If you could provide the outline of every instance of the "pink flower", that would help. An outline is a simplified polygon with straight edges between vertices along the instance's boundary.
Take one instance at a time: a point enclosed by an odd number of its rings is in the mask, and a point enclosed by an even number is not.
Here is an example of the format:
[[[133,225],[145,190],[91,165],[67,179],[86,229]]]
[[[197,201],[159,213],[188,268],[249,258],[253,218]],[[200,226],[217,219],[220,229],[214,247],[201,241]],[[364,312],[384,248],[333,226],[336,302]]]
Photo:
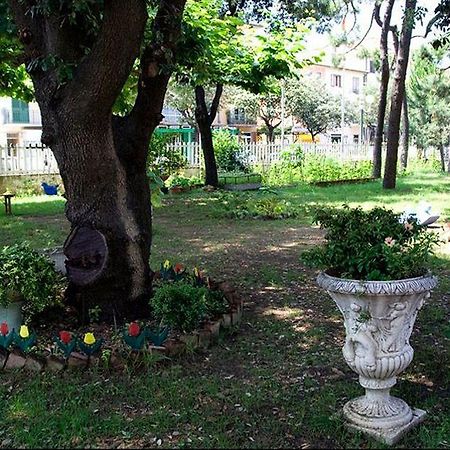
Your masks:
[[[413,224],[408,222],[405,222],[404,225],[405,230],[408,231],[412,231],[413,229]]]
[[[384,241],[387,246],[392,247],[395,245],[396,241],[391,237],[386,237]]]

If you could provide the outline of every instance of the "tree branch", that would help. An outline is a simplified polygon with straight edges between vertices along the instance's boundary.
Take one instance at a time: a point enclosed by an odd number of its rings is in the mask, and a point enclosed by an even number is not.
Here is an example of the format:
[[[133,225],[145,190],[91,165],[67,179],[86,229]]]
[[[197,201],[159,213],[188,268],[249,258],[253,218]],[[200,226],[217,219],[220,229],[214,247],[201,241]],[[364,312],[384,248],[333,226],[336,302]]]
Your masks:
[[[144,0],[129,0],[125,3],[121,0],[106,0],[104,8],[104,19],[96,41],[93,46],[91,51],[80,63],[71,82],[66,86],[65,91],[69,108],[77,98],[77,106],[84,113],[94,110],[109,113],[114,103],[130,73],[133,63],[138,55],[147,19],[146,4]],[[80,95],[82,99],[80,106]]]
[[[209,113],[209,119],[210,125],[212,124],[216,116],[218,108],[220,103],[220,99],[223,91],[223,84],[219,83],[216,86],[215,94],[211,104],[211,107]]]
[[[143,51],[140,60],[141,73],[138,86],[138,94],[133,108],[128,117],[134,131],[143,139],[149,139],[154,129],[162,119],[161,113],[169,79],[172,73],[175,62],[176,47],[181,33],[181,22],[186,0],[160,0],[159,8],[153,26],[152,34],[154,39]]]
[[[45,23],[42,16],[38,15],[33,18],[29,12],[30,5],[26,2],[18,0],[9,0],[8,2],[14,17],[14,20],[18,29],[19,39],[24,46],[25,52],[25,59],[28,60],[35,58],[45,53],[45,47],[43,39],[41,39],[45,27]]]

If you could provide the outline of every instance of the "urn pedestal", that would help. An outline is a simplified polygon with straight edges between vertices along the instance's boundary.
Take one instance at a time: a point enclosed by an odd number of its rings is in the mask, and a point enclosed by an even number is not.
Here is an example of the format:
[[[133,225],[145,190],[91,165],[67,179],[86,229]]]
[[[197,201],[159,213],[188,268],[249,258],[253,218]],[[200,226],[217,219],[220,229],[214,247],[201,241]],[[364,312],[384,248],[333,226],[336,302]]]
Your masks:
[[[426,415],[425,411],[411,408],[406,402],[390,395],[390,390],[396,383],[396,378],[412,361],[414,352],[409,340],[417,314],[423,303],[437,283],[437,278],[429,276],[395,281],[362,281],[337,278],[321,273],[317,280],[318,284],[327,291],[336,303],[344,318],[346,337],[343,353],[346,362],[359,376],[359,382],[366,391],[365,395],[347,402],[343,410],[349,426],[366,433],[389,445],[394,444],[410,429],[422,421]]]

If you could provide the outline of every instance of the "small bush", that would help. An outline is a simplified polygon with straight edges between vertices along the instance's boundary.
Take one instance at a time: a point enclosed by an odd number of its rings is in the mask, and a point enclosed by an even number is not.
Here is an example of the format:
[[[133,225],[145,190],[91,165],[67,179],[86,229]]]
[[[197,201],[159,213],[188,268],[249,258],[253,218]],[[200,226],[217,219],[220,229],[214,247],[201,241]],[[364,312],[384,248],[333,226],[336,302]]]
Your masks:
[[[427,272],[429,257],[433,252],[433,248],[439,241],[438,237],[412,219],[402,223],[399,215],[390,210],[382,208],[375,208],[369,211],[364,211],[360,208],[352,209],[345,205],[343,209],[328,208],[318,209],[315,214],[314,221],[327,231],[324,245],[303,253],[302,258],[308,265],[330,270],[334,275],[346,278],[362,280],[394,280],[422,276]]]
[[[197,287],[182,281],[180,282],[170,282],[161,284],[161,286],[157,288],[151,302],[155,317],[165,324],[178,331],[189,333],[197,328],[207,315],[207,299],[208,291],[206,287]]]
[[[174,175],[176,176],[171,176],[167,181],[170,187],[176,186],[187,187],[196,185],[201,184],[203,184],[203,182],[200,178],[195,176],[191,177],[187,177],[180,175]]]
[[[213,133],[214,151],[218,168],[219,170],[229,172],[242,172],[246,173],[248,169],[244,163],[239,158],[240,147],[237,138],[227,131],[225,130],[218,130]]]
[[[207,307],[207,313],[209,318],[215,318],[225,313],[229,310],[229,305],[222,291],[218,290],[218,291],[209,290],[208,288],[206,299]]]
[[[245,194],[224,193],[218,197],[221,210],[228,217],[243,219],[244,218],[275,219],[281,219],[298,217],[304,213],[304,208],[299,207],[284,199],[281,199],[275,196],[265,194],[258,198]]]
[[[168,150],[167,146],[171,141],[171,137],[167,135],[162,135],[154,134],[151,139],[149,146],[147,161],[147,171],[153,172],[159,176],[169,176],[178,173],[179,171],[187,166],[187,160],[181,152],[174,151],[173,149]]]
[[[270,186],[280,186],[300,183],[305,182],[310,183],[322,181],[333,181],[349,179],[370,178],[372,170],[372,165],[371,161],[350,161],[342,162],[332,158],[314,154],[304,155],[300,148],[294,147],[288,151],[282,153],[279,162],[272,164],[268,170],[260,170],[263,176],[264,183]]]
[[[22,300],[24,303],[22,309],[25,321],[30,321],[36,315],[51,307],[57,306],[61,301],[65,287],[65,278],[55,270],[54,264],[44,256],[31,249],[27,244],[20,244],[6,247],[0,250],[0,305],[6,306],[16,299]]]

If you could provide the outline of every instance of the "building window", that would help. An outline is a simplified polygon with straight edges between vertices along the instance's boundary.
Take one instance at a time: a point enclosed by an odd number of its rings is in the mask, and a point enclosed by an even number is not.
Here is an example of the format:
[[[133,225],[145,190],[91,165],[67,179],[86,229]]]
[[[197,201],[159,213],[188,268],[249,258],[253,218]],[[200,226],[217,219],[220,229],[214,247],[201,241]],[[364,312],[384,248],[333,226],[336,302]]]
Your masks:
[[[12,99],[12,117],[13,123],[29,123],[29,109],[28,104],[22,101],[14,99]]]
[[[332,134],[331,137],[331,142],[332,144],[337,143],[341,143],[341,135],[339,134]]]
[[[353,77],[352,80],[352,92],[356,94],[359,94],[360,90],[360,81],[359,77]]]
[[[341,75],[336,74],[332,74],[331,77],[331,86],[334,87],[341,87],[342,83],[341,82]]]

